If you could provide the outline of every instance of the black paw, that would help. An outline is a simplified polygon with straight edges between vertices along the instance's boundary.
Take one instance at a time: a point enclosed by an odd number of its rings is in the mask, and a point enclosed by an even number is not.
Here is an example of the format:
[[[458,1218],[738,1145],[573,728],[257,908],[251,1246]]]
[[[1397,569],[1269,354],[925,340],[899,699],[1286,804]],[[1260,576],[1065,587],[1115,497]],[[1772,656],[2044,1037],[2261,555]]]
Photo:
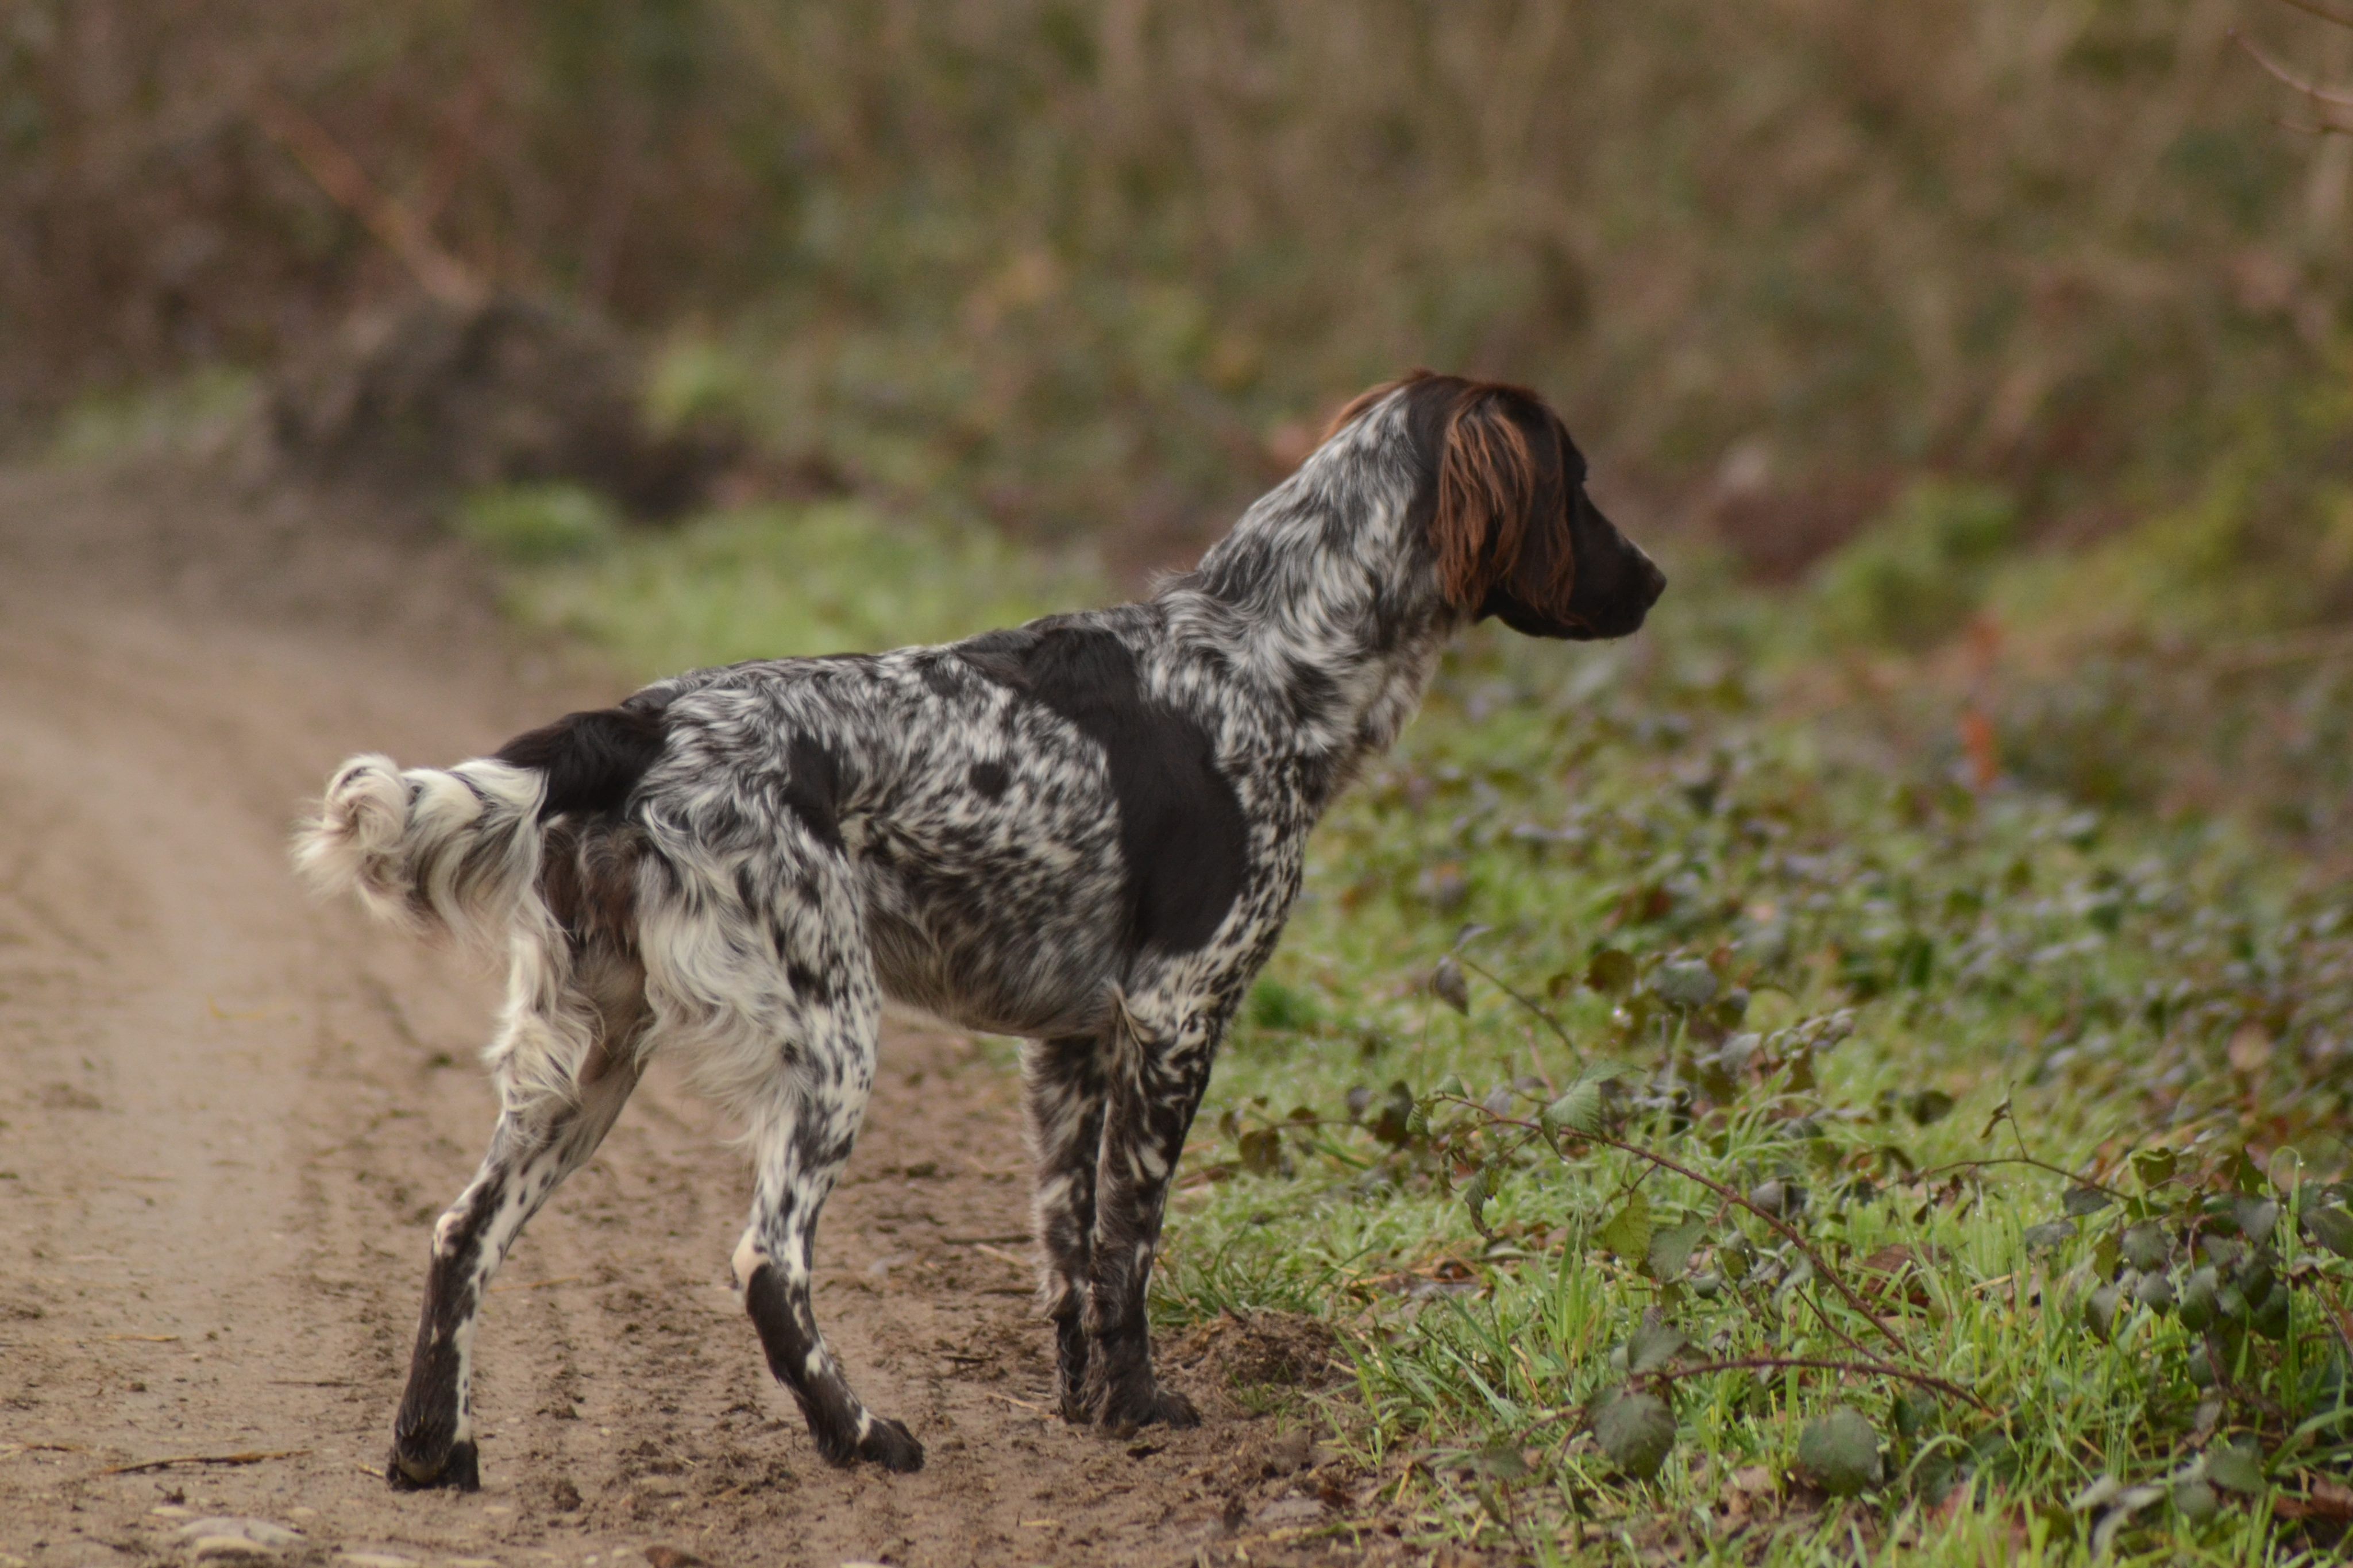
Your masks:
[[[1159,1384],[1147,1374],[1143,1378],[1127,1380],[1098,1392],[1092,1413],[1094,1425],[1110,1436],[1125,1437],[1143,1426],[1158,1424],[1179,1429],[1198,1427],[1201,1418],[1193,1403],[1185,1395]]]
[[[892,1473],[912,1473],[921,1469],[925,1459],[923,1446],[902,1422],[878,1416],[871,1418],[871,1426],[858,1447],[856,1458],[878,1464]]]
[[[480,1490],[479,1452],[476,1444],[470,1440],[453,1444],[438,1459],[427,1456],[404,1457],[397,1443],[389,1456],[385,1475],[393,1490],[406,1492],[441,1489],[451,1489],[469,1493]]]

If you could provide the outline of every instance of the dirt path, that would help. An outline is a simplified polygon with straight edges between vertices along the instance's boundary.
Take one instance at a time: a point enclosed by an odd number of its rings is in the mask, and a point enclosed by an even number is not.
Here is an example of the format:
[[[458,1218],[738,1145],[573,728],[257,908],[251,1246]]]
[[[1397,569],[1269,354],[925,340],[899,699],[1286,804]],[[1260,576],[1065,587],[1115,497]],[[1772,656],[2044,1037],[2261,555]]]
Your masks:
[[[1013,1079],[995,1048],[902,1027],[889,1040],[870,1124],[822,1236],[819,1310],[868,1398],[923,1436],[931,1463],[913,1479],[828,1470],[764,1368],[727,1276],[749,1183],[713,1117],[658,1069],[595,1162],[530,1229],[495,1288],[477,1358],[486,1485],[479,1496],[395,1497],[377,1478],[406,1358],[430,1218],[470,1173],[491,1115],[473,1058],[491,999],[481,979],[343,911],[307,905],[284,870],[290,816],[336,758],[359,748],[434,762],[474,754],[594,690],[504,645],[466,565],[424,540],[324,524],[298,499],[177,483],[169,470],[118,477],[0,474],[0,1568],[185,1559],[193,1520],[250,1515],[299,1531],[292,1559],[338,1553],[427,1563],[670,1564],[664,1547],[719,1563],[1180,1563],[1229,1552],[1226,1517],[1314,1515],[1254,1458],[1277,1435],[1197,1382],[1211,1420],[1202,1431],[1121,1445],[1045,1420],[1047,1334],[1028,1310],[1023,1162]],[[265,1454],[250,1464],[125,1468],[161,1459]]]

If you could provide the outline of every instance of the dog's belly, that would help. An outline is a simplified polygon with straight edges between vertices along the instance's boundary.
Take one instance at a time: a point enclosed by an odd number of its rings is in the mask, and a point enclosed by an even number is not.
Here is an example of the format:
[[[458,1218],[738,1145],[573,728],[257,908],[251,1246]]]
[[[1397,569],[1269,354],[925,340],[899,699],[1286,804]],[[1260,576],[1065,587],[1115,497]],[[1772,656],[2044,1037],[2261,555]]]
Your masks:
[[[866,932],[882,989],[889,997],[971,1029],[1039,1038],[1090,1033],[1101,1027],[1119,971],[1116,900],[1070,888],[1051,889],[980,877],[948,885],[871,864],[862,868]]]

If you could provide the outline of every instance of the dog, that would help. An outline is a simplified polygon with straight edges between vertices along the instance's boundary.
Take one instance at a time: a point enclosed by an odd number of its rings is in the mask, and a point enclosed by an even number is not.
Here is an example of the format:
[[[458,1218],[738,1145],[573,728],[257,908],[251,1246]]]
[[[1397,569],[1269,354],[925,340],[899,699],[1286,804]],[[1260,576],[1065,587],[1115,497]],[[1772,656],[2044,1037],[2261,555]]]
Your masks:
[[[907,1427],[864,1406],[820,1333],[810,1298],[815,1228],[862,1121],[886,997],[979,1030],[1021,1037],[1043,1311],[1055,1331],[1056,1401],[1062,1418],[1123,1434],[1146,1424],[1197,1425],[1195,1407],[1155,1380],[1145,1306],[1169,1184],[1229,1020],[1271,952],[1300,888],[1306,835],[1355,774],[1398,737],[1452,633],[1487,616],[1537,638],[1600,639],[1635,632],[1666,584],[1663,574],[1591,503],[1584,462],[1561,420],[1530,391],[1420,372],[1355,399],[1302,468],[1250,508],[1227,537],[1147,600],[895,653],[760,661],[689,673],[514,738],[491,758],[404,772],[380,754],[344,763],[296,844],[298,866],[322,892],[348,891],[391,921],[505,960],[504,1016],[487,1052],[501,1112],[479,1172],[435,1226],[420,1323],[385,1477],[398,1489],[480,1485],[470,1390],[474,1323],[491,1277],[531,1215],[596,1151],[652,1056],[667,1051],[748,1129],[755,1198],[732,1265],[771,1371],[796,1396],[825,1459],[914,1471],[924,1450]]]

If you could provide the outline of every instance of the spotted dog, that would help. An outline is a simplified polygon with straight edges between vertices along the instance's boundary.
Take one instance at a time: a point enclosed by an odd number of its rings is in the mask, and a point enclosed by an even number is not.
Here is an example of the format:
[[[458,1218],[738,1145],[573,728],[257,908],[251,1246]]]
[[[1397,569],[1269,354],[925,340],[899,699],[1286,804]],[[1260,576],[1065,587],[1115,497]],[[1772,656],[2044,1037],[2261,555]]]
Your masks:
[[[1558,417],[1527,391],[1422,373],[1357,398],[1300,470],[1250,508],[1228,537],[1146,601],[885,655],[758,661],[686,674],[515,738],[491,758],[406,773],[377,754],[345,763],[296,848],[302,870],[396,922],[505,958],[511,979],[488,1057],[501,1106],[487,1157],[435,1227],[420,1325],[386,1474],[396,1489],[479,1485],[469,1385],[475,1321],[489,1280],[531,1215],[596,1151],[652,1056],[669,1051],[748,1130],[755,1196],[733,1266],[771,1370],[795,1394],[826,1459],[917,1469],[921,1444],[858,1399],[818,1327],[810,1297],[816,1224],[861,1124],[886,997],[982,1030],[1021,1037],[1044,1312],[1054,1327],[1060,1414],[1113,1431],[1198,1416],[1155,1378],[1145,1305],[1168,1185],[1229,1019],[1273,947],[1300,886],[1305,836],[1345,784],[1407,723],[1450,634],[1489,616],[1535,637],[1614,638],[1639,627],[1665,579],[1587,498],[1584,462]]]

